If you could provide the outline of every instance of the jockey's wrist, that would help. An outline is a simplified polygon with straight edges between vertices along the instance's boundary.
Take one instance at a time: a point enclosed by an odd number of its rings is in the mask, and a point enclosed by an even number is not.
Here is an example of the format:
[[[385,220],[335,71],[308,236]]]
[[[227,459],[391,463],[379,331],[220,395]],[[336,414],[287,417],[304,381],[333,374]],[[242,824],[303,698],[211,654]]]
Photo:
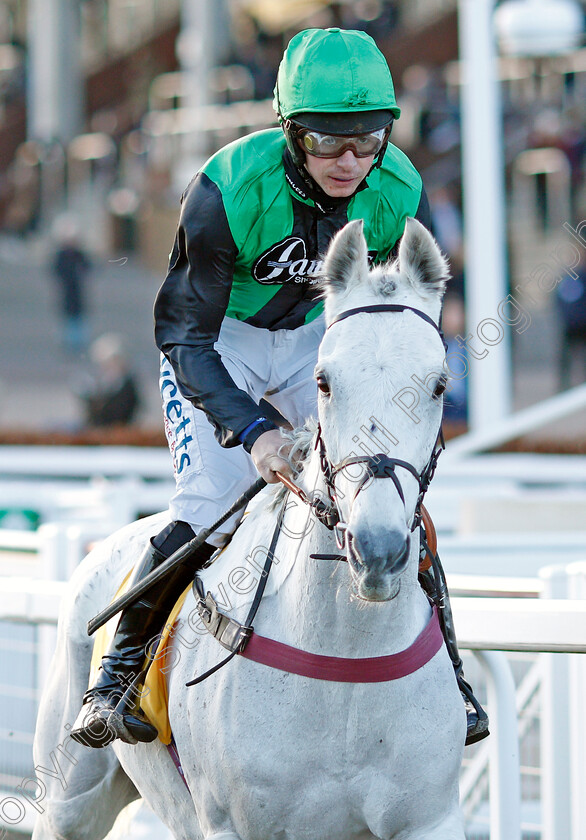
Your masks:
[[[276,424],[264,417],[261,417],[254,421],[241,432],[239,437],[246,452],[250,453],[253,446],[257,439],[263,434],[268,431],[274,430],[278,428]]]

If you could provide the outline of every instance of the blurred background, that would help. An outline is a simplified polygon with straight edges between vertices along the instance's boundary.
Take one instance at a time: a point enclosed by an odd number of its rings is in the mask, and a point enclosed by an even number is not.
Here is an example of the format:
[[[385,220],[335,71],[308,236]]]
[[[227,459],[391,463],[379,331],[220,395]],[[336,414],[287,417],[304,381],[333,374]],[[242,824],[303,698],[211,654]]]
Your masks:
[[[474,69],[471,84],[493,85],[484,115],[497,146],[473,173],[470,191],[485,206],[486,222],[475,220],[497,276],[476,281],[494,295],[483,302],[466,300],[467,250],[474,233],[465,234],[462,91],[464,34],[455,0],[279,0],[216,0],[3,0],[0,4],[0,313],[0,442],[91,438],[124,440],[162,442],[151,309],[171,248],[181,193],[202,160],[225,143],[247,132],[274,125],[271,97],[278,60],[291,35],[303,27],[336,25],[364,29],[374,37],[389,60],[402,112],[392,137],[421,171],[432,205],[435,234],[451,259],[454,277],[446,303],[446,325],[453,335],[473,335],[484,318],[484,335],[453,356],[454,387],[446,418],[456,432],[466,429],[469,377],[461,374],[471,353],[490,352],[491,359],[478,366],[485,374],[494,360],[497,390],[472,423],[480,426],[498,402],[497,417],[555,394],[586,379],[584,267],[566,269],[586,247],[577,237],[586,212],[584,182],[586,51],[583,47],[583,8],[572,0],[517,0],[497,5],[496,77],[482,83]],[[92,414],[91,396],[131,379],[137,393],[121,417]],[[116,370],[97,360],[93,342],[107,334],[117,346]],[[497,316],[496,306],[511,291],[524,313],[513,326]],[[575,419],[541,431],[548,440],[582,437]],[[476,8],[478,33],[484,29],[482,1]],[[488,197],[482,177],[499,189]],[[489,379],[479,385],[484,395],[494,387]],[[473,56],[483,46],[470,44]]]
[[[280,57],[291,36],[303,28],[336,26],[363,29],[373,36],[389,61],[402,113],[391,137],[421,171],[431,204],[435,234],[451,262],[453,275],[443,311],[453,385],[446,403],[446,436],[456,444],[440,462],[430,501],[447,571],[524,576],[523,597],[538,597],[537,569],[558,561],[561,531],[566,559],[583,560],[586,507],[586,454],[586,56],[583,0],[71,0],[0,0],[0,653],[3,661],[0,682],[0,838],[30,835],[36,813],[29,802],[20,817],[8,809],[15,788],[33,772],[31,746],[39,695],[49,668],[62,585],[91,545],[127,522],[166,507],[173,483],[160,414],[152,305],[164,275],[178,216],[180,195],[203,160],[226,143],[252,131],[276,125],[271,94]],[[542,800],[550,795],[535,692],[524,691],[519,713],[523,739],[523,840],[582,840],[586,814],[575,814],[576,833],[548,831]],[[481,750],[469,759],[463,784],[468,838],[488,839],[487,755]],[[141,813],[121,836],[164,837],[163,829]],[[457,462],[456,453],[473,456],[489,447],[533,453],[527,461],[500,454]],[[518,655],[511,663],[519,685],[537,661]],[[559,810],[571,808],[556,788]],[[573,719],[573,736],[583,714]]]

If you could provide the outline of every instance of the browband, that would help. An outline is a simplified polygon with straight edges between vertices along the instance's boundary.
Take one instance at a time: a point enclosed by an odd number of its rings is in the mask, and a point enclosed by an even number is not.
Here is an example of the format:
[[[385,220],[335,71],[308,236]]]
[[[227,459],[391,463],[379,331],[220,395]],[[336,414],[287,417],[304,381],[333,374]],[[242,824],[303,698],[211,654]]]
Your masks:
[[[440,327],[434,321],[431,317],[422,311],[411,306],[398,304],[374,304],[344,311],[339,315],[328,325],[328,329],[335,324],[353,315],[363,313],[388,312],[401,312],[407,310],[411,311],[433,326],[441,337],[442,341],[445,345],[444,337]]]

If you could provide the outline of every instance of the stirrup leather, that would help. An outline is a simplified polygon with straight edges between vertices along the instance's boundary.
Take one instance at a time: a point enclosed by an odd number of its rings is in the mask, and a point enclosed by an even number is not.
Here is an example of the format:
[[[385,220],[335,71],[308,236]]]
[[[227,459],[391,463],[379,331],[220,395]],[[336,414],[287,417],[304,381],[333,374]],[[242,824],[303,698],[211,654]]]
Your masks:
[[[205,592],[201,579],[196,575],[193,586],[194,592],[197,598],[196,607],[203,624],[210,634],[215,637],[222,646],[233,653],[242,651],[251,635],[253,630],[252,626],[245,626],[221,611],[218,606],[216,601],[210,592]]]
[[[490,734],[488,716],[474,695],[471,687],[463,676],[463,664],[458,650],[448,590],[443,569],[437,552],[431,549],[425,538],[425,533],[422,528],[421,541],[421,552],[429,562],[429,567],[425,570],[420,567],[419,580],[430,601],[438,607],[441,628],[447,650],[455,672],[456,679],[466,707],[467,723],[466,746],[477,742],[485,738]]]

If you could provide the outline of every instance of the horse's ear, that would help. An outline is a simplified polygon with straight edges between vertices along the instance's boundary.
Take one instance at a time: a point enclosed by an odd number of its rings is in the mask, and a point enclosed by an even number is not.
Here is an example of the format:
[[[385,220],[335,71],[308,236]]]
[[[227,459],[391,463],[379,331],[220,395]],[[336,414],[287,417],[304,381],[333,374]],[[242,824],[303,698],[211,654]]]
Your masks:
[[[350,222],[336,234],[330,245],[325,258],[322,269],[323,282],[326,289],[333,292],[344,290],[361,281],[368,270],[368,256],[366,240],[363,234],[363,220],[359,219]]]
[[[418,221],[413,218],[407,218],[404,234],[401,240],[398,253],[399,269],[400,273],[408,278],[413,285],[425,294],[435,294],[441,297],[445,290],[450,274],[449,266],[436,241],[429,231]]]

